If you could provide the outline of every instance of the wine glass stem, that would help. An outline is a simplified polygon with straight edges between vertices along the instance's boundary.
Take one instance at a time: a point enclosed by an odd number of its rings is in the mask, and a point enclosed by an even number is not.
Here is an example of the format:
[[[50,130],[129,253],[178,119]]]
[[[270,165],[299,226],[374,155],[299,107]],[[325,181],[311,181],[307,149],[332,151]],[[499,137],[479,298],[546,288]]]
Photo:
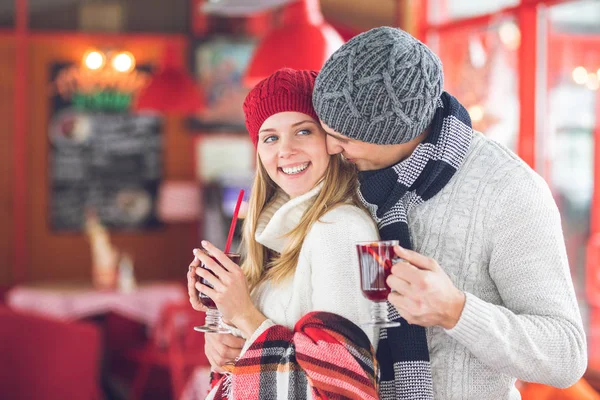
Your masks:
[[[222,316],[219,310],[218,309],[214,309],[210,308],[206,313],[205,320],[205,325],[209,326],[222,327]]]
[[[386,321],[387,319],[387,302],[383,301],[384,302],[372,302],[371,305],[371,310],[374,321]]]

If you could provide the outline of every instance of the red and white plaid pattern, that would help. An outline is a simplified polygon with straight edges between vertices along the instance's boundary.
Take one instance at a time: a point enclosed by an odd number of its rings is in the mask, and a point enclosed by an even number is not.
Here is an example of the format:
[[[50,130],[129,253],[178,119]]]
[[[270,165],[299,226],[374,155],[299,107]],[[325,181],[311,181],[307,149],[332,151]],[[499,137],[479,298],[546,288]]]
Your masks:
[[[264,331],[236,363],[228,383],[224,377],[220,379],[215,399],[226,399],[226,385],[231,385],[230,391],[232,399],[295,399],[310,398],[307,392],[312,390],[312,397],[319,399],[354,399],[359,400],[378,399],[378,366],[373,348],[366,334],[357,326],[350,321],[338,315],[325,312],[312,312],[300,319],[292,331],[281,325],[273,326]]]

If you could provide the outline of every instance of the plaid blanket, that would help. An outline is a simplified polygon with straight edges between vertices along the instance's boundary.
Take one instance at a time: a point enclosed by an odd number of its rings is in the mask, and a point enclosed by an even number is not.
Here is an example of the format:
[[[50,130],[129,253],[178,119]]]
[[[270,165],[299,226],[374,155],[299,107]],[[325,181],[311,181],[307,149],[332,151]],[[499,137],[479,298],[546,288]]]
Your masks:
[[[226,399],[229,393],[231,399],[305,399],[309,398],[324,399],[378,399],[378,367],[373,348],[366,334],[357,326],[350,321],[338,315],[325,312],[312,312],[300,319],[292,331],[280,325],[272,326],[264,331],[236,363],[230,375],[221,377],[215,399]]]

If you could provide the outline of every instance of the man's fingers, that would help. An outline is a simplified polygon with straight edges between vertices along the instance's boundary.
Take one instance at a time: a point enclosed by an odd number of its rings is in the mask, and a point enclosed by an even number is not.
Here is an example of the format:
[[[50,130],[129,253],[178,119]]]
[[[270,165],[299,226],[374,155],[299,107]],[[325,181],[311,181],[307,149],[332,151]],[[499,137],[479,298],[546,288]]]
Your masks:
[[[207,351],[205,351],[206,355],[210,365],[211,365],[212,370],[219,373],[224,373],[225,371],[214,358],[212,354],[211,354]]]
[[[392,275],[396,277],[405,281],[410,284],[414,284],[421,281],[423,278],[424,271],[413,265],[405,262],[401,262],[403,263],[398,263],[393,266],[391,271]]]
[[[394,275],[389,275],[386,282],[392,290],[404,296],[413,296],[414,288],[406,281]]]
[[[239,354],[245,342],[245,339],[229,334],[207,334],[206,341],[211,344],[211,346],[218,350],[218,353],[223,357],[230,356],[235,359]]]
[[[205,350],[208,358],[209,353],[214,362],[220,367],[228,363],[234,362],[239,355],[241,349],[231,347],[226,343],[237,343],[237,341],[232,341],[231,338],[236,338],[231,335],[221,335],[224,336],[232,336],[227,338],[215,337],[215,335],[222,336],[218,334],[206,334],[206,341]]]
[[[414,308],[414,303],[407,297],[395,292],[391,292],[388,296],[388,301],[395,307],[398,312],[406,321],[410,323],[414,323],[414,318],[412,312]]]
[[[425,256],[418,253],[414,251],[403,248],[399,246],[394,246],[394,251],[397,256],[403,259],[416,267],[420,269],[431,270],[435,270],[437,265],[431,258]]]
[[[236,358],[238,357],[240,353],[239,350],[230,348],[231,347],[223,346],[222,350],[220,362],[224,365],[228,363],[235,362]]]
[[[232,349],[237,350],[238,350],[238,356],[245,343],[245,339],[232,335],[225,334],[227,335],[225,335],[221,334],[223,344]]]

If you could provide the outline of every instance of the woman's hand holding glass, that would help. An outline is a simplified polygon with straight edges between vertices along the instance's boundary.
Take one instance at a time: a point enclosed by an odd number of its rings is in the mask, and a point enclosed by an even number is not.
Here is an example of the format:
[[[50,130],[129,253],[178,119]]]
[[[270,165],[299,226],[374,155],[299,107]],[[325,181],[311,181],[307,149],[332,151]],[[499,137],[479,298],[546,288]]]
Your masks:
[[[187,286],[188,290],[189,300],[192,306],[195,310],[203,312],[207,312],[208,308],[201,303],[198,294],[197,290],[195,286],[197,280],[195,271],[201,264],[198,258],[194,257],[193,261],[190,263],[189,268],[187,275]]]
[[[207,241],[203,241],[202,245],[206,251],[212,255],[218,262],[215,261],[200,249],[194,249],[194,255],[206,268],[196,268],[196,274],[207,281],[213,288],[199,282],[195,282],[195,288],[199,291],[212,299],[226,322],[238,328],[246,338],[250,337],[254,331],[267,319],[254,305],[251,300],[249,288],[244,274],[241,268],[227,257],[223,252]]]

